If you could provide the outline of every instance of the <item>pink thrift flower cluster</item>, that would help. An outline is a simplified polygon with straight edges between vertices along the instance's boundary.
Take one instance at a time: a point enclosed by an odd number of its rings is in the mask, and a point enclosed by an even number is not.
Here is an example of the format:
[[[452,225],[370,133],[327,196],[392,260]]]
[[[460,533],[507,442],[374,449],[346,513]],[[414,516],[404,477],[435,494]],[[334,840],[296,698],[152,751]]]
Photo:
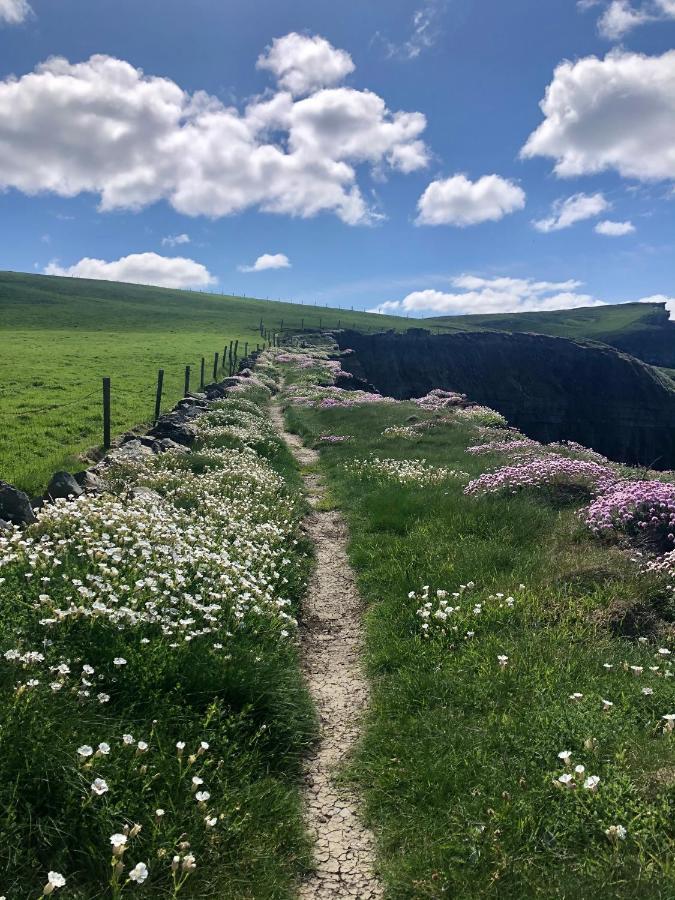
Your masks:
[[[635,535],[642,534],[650,538],[671,544],[675,541],[675,485],[656,481],[628,481],[616,484],[612,490],[604,492],[593,501],[585,513],[586,524],[597,534],[609,534],[620,531]]]
[[[467,402],[467,396],[460,393],[438,389],[434,389],[422,397],[413,399],[413,402],[425,410],[434,410],[452,407],[460,406]]]
[[[551,455],[519,464],[502,467],[491,473],[486,473],[470,482],[463,493],[471,495],[505,492],[515,493],[522,488],[562,485],[576,485],[587,488],[594,493],[608,490],[617,483],[617,475],[608,467],[592,462]]]
[[[596,451],[588,448],[574,441],[563,441],[550,443],[546,445],[548,449],[555,451],[569,452],[582,455],[585,458],[600,463],[609,463],[608,458]]]
[[[281,352],[274,355],[274,361],[278,363],[288,364],[292,364],[296,367],[302,369],[308,369],[316,366],[320,363],[316,358],[306,354],[286,352]]]

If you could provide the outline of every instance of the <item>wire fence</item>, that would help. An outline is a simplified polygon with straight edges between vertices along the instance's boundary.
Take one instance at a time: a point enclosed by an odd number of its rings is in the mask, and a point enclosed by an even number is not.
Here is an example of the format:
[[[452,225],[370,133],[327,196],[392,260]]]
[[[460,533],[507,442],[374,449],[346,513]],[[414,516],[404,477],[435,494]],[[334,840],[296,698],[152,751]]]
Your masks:
[[[220,378],[231,377],[237,373],[243,361],[253,352],[279,345],[280,334],[267,329],[261,319],[259,329],[260,341],[241,341],[234,339],[223,345],[223,349],[202,357],[198,366],[186,365],[181,371],[184,397],[192,391],[201,391],[210,383],[216,382]],[[102,446],[106,450],[112,446],[112,411],[114,400],[114,384],[111,375],[101,378],[101,385],[96,389],[69,399],[62,403],[51,403],[36,407],[17,409],[16,415],[24,418],[61,410],[76,406],[98,397],[101,403]],[[148,390],[130,390],[126,385],[123,391],[124,397],[134,396],[147,399],[149,404],[154,399],[154,423],[160,418],[165,394],[165,367],[157,370],[157,376],[151,397]]]

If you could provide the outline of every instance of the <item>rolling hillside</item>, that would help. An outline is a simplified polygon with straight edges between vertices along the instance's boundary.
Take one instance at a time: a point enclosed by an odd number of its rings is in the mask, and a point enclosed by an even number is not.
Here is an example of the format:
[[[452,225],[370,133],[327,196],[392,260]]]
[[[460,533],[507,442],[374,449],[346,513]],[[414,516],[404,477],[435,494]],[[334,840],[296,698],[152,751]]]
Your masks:
[[[306,328],[343,326],[363,332],[393,329],[399,332],[417,325],[447,333],[491,330],[531,332],[555,336],[591,339],[609,344],[657,366],[675,368],[675,327],[661,304],[630,304],[544,313],[462,316],[417,320],[247,298],[101,281],[0,272],[0,329],[3,351],[0,361],[0,478],[40,493],[53,470],[78,467],[77,455],[101,443],[101,380],[104,375],[112,378],[112,424],[115,435],[151,419],[158,368],[165,369],[164,409],[182,396],[185,365],[192,367],[192,387],[198,386],[200,361],[205,356],[207,381],[212,375],[214,352],[221,354],[230,341],[239,340],[240,359],[247,342],[251,350],[260,339],[260,321],[271,331]]]
[[[627,303],[597,307],[545,312],[437,317],[426,320],[427,326],[447,332],[497,330],[511,332],[528,332],[576,339],[583,338],[603,342],[631,354],[648,363],[666,368],[675,368],[675,322],[671,322],[663,303]]]
[[[41,492],[53,470],[78,466],[76,455],[101,443],[101,378],[112,377],[112,424],[114,434],[151,419],[158,368],[165,369],[164,408],[182,396],[185,365],[192,365],[192,385],[198,387],[200,359],[205,356],[207,381],[212,373],[214,352],[221,353],[231,340],[238,340],[241,358],[246,341],[252,349],[260,339],[260,320],[271,330],[302,327],[349,325],[362,330],[385,327],[403,327],[405,320],[310,306],[118,283],[0,272],[0,333],[3,351],[0,360],[0,478],[30,491]]]

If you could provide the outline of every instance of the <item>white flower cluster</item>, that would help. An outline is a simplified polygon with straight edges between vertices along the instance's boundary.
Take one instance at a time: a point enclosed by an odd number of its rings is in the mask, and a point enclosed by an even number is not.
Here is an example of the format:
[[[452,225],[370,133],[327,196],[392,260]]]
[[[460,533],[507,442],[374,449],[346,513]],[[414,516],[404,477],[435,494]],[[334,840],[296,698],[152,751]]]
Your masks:
[[[425,420],[407,425],[399,425],[389,426],[383,430],[382,435],[388,438],[398,438],[406,440],[413,440],[421,437],[423,432],[452,423],[451,417],[441,417],[443,418]]]
[[[0,647],[0,680],[5,708],[21,710],[24,703],[41,704],[48,711],[55,695],[72,696],[77,703],[114,706],[124,694],[126,678],[137,676],[140,658],[163,658],[184,648],[226,661],[234,648],[281,648],[294,638],[297,623],[291,612],[290,585],[303,576],[302,562],[293,551],[302,510],[300,502],[266,460],[248,446],[226,449],[209,446],[208,416],[232,415],[233,407],[206,414],[207,426],[199,433],[203,446],[191,453],[174,451],[112,466],[105,472],[109,491],[43,506],[34,525],[0,534],[0,604],[13,615],[3,634],[12,636],[10,646]],[[71,750],[87,804],[98,805],[119,794],[121,778],[153,768],[153,725],[144,741],[127,734],[115,739],[78,741]],[[140,886],[151,874],[145,861],[126,868],[123,857],[134,828],[112,835],[113,875]],[[193,768],[184,807],[196,810],[208,829],[214,829],[220,817],[209,807],[210,793]],[[237,400],[239,418],[248,434],[270,434],[265,418],[245,400]],[[170,865],[177,889],[197,866],[186,841]],[[209,748],[204,740],[185,762],[182,758],[184,743],[178,742],[178,765],[184,775]],[[65,884],[65,876],[51,871],[43,893],[50,894]],[[93,655],[84,656],[82,634]],[[165,812],[156,810],[158,823]],[[106,656],[105,646],[116,647]]]
[[[458,591],[450,592],[440,589],[432,593],[429,585],[424,585],[420,592],[411,591],[408,595],[408,599],[416,601],[420,604],[416,612],[420,622],[420,634],[426,640],[436,637],[452,637],[470,641],[475,637],[478,620],[488,611],[509,610],[513,608],[516,602],[516,598],[503,592],[492,593],[483,599],[477,599],[476,586],[472,580],[465,584],[460,584]],[[508,656],[501,654],[497,658],[500,668],[505,669],[510,661]],[[524,585],[520,584],[518,590],[524,590]]]
[[[573,790],[580,786],[585,790],[592,792],[597,791],[601,780],[599,776],[595,775],[587,776],[585,766],[581,764],[577,764],[572,773],[566,772],[557,777],[554,781],[556,787]],[[558,753],[558,757],[566,767],[570,764],[572,757],[572,752],[568,750],[563,750]]]
[[[356,460],[346,465],[345,469],[356,477],[367,479],[393,481],[402,484],[432,485],[437,484],[449,479],[468,479],[469,474],[444,467],[432,466],[424,460],[406,459],[390,459],[373,456],[363,460]]]
[[[213,409],[196,420],[195,426],[199,440],[213,444],[224,438],[246,447],[270,448],[279,442],[279,438],[272,423],[256,405],[245,399],[226,400],[215,405]]]
[[[22,595],[52,639],[61,624],[74,619],[86,619],[139,629],[139,636],[180,642],[203,638],[222,640],[239,629],[255,629],[264,618],[284,629],[296,624],[287,611],[290,601],[283,598],[288,538],[295,524],[293,502],[284,494],[283,481],[255,454],[220,450],[221,467],[198,475],[186,469],[170,469],[170,453],[161,458],[163,468],[138,467],[138,483],[153,490],[124,500],[104,495],[86,496],[74,503],[62,501],[44,508],[35,527],[23,532],[17,530],[0,538],[0,568],[13,588],[23,579]],[[37,662],[42,654],[12,648],[4,658]]]

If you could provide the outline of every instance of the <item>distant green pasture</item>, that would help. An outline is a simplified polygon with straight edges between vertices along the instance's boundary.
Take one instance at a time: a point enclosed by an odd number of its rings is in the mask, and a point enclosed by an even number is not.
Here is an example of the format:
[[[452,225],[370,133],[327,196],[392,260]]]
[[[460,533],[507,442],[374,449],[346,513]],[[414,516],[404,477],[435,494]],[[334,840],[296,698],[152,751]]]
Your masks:
[[[39,493],[52,473],[59,468],[78,468],[78,455],[102,443],[102,376],[112,377],[112,426],[114,435],[152,419],[158,370],[165,369],[163,409],[170,407],[183,393],[185,365],[192,367],[192,387],[198,387],[201,356],[206,358],[206,381],[212,377],[214,352],[222,353],[231,340],[239,340],[239,359],[247,341],[250,349],[263,340],[258,331],[261,318],[270,331],[289,328],[347,325],[365,329],[407,326],[406,320],[309,306],[106,282],[0,272],[0,478]]]

